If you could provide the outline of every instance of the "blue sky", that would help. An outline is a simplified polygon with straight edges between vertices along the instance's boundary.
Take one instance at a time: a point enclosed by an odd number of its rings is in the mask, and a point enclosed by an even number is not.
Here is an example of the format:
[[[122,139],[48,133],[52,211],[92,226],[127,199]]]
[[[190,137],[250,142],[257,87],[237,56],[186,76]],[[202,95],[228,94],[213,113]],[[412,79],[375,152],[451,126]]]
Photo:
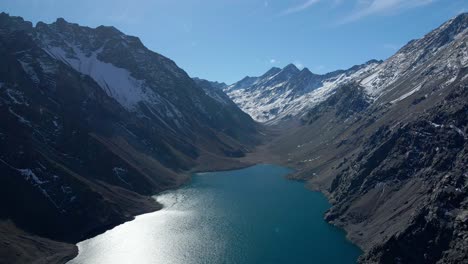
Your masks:
[[[289,63],[294,63],[300,67],[308,67],[312,72],[323,73],[362,63],[370,59],[385,59],[410,40],[421,37],[429,31],[455,15],[468,10],[468,1],[463,0],[275,0],[133,0],[0,0],[0,11],[20,16],[35,23],[39,21],[52,22],[58,17],[87,26],[112,25],[127,34],[138,36],[147,47],[172,59],[192,76],[230,83],[237,81],[247,75],[254,76],[262,74],[273,66],[282,67]]]

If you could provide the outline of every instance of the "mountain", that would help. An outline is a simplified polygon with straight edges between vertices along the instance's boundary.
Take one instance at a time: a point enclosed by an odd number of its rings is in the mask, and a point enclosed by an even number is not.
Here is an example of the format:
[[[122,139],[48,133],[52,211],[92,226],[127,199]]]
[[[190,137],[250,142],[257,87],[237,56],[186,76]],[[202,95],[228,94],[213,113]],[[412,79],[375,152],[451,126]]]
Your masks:
[[[272,124],[306,114],[307,110],[328,98],[339,85],[355,80],[364,76],[368,76],[371,71],[380,64],[380,61],[372,60],[364,64],[355,66],[347,70],[340,70],[322,75],[312,73],[306,68],[299,70],[294,64],[290,64],[282,69],[274,67],[260,77],[247,77],[229,86],[223,89],[239,107],[247,113],[251,115],[256,121],[270,123]]]
[[[422,89],[416,84],[427,85],[439,85],[448,86],[454,81],[461,68],[465,67],[467,63],[466,53],[466,29],[467,17],[465,14],[456,17],[425,36],[421,39],[411,41],[390,58],[376,68],[371,75],[360,82],[366,88],[367,92],[375,97],[383,96],[385,95],[394,96],[391,91],[398,87],[399,82],[411,83],[417,88],[410,91],[403,91],[408,93],[408,95]],[[446,83],[436,83],[443,79]],[[424,83],[429,81],[435,83]],[[415,71],[419,69],[422,71]]]
[[[371,61],[351,68],[321,75],[290,65],[283,68],[273,68],[260,77],[247,77],[232,85],[191,78],[171,60],[147,49],[138,38],[126,35],[112,27],[88,28],[59,19],[51,24],[39,23],[35,26],[20,18],[0,13],[0,219],[0,263],[64,263],[77,253],[75,243],[130,219],[135,215],[160,209],[160,205],[148,196],[181,185],[189,179],[191,172],[235,168],[254,162],[279,163],[296,169],[290,178],[306,182],[307,187],[326,193],[332,206],[325,215],[326,220],[346,230],[348,238],[364,250],[360,263],[465,263],[468,258],[468,84],[468,14],[462,14],[448,21],[422,38],[410,42],[385,61]]]
[[[466,171],[468,164],[468,17],[466,13],[453,18],[420,39],[411,41],[390,58],[369,70],[366,74],[334,88],[334,92],[318,104],[313,100],[307,101],[309,109],[306,114],[300,116],[302,123],[295,128],[288,127],[262,151],[269,154],[276,161],[281,160],[284,164],[298,169],[290,178],[306,181],[310,188],[324,192],[332,203],[332,208],[326,213],[326,220],[346,230],[349,238],[364,250],[364,254],[360,259],[360,263],[465,263],[468,258],[468,177]]]
[[[0,239],[5,246],[0,251],[0,263],[21,263],[34,261],[61,262],[76,255],[75,243],[130,219],[135,215],[159,209],[160,205],[148,196],[167,189],[176,187],[189,179],[190,171],[202,168],[209,169],[241,166],[231,158],[244,156],[258,141],[256,123],[232,103],[220,101],[193,80],[171,60],[146,48],[138,38],[126,35],[113,27],[100,26],[96,28],[85,27],[59,19],[50,25],[40,22],[35,26],[21,18],[0,13],[0,169],[3,173],[0,177]]]
[[[232,105],[236,106],[235,109],[240,110],[236,105],[223,91],[223,89],[228,86],[224,83],[210,81],[198,78],[194,77],[196,78],[193,78],[194,82],[205,91],[205,93],[215,100],[225,105]]]

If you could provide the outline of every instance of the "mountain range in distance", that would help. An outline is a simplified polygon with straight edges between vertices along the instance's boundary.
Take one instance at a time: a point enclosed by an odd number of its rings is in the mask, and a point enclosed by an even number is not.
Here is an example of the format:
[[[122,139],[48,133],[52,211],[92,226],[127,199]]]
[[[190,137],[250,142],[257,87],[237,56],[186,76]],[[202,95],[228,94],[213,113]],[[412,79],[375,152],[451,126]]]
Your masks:
[[[282,68],[272,68],[260,77],[247,77],[231,85],[191,77],[171,60],[146,48],[138,38],[126,35],[113,27],[89,28],[60,19],[50,25],[40,22],[36,25],[1,12],[0,17],[0,204],[0,263],[63,263],[77,255],[76,243],[131,219],[136,215],[162,208],[148,196],[185,184],[192,172],[238,168],[257,163],[275,163],[297,169],[289,178],[304,181],[309,188],[323,192],[332,204],[325,216],[326,220],[344,229],[349,239],[365,251],[359,261],[363,263],[464,263],[468,258],[468,177],[467,173],[468,93],[468,13],[461,14],[419,39],[411,41],[385,61],[372,60],[363,64],[325,74],[314,74],[306,68],[301,70],[292,64]]]

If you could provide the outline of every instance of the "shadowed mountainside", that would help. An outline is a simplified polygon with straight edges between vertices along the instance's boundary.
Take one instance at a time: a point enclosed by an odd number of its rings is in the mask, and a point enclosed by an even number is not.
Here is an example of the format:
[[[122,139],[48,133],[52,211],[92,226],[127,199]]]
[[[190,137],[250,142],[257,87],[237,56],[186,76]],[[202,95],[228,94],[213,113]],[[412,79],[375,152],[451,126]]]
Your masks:
[[[160,205],[148,196],[184,183],[189,178],[190,172],[200,164],[225,168],[243,165],[236,162],[229,162],[235,157],[241,157],[259,142],[257,132],[258,125],[227,98],[223,101],[216,100],[194,81],[172,61],[147,49],[138,38],[126,35],[112,27],[88,28],[59,19],[51,24],[39,23],[35,26],[21,18],[0,13],[0,151],[0,219],[1,239],[6,247],[0,255],[0,262],[22,263],[54,256],[59,263],[77,253],[75,248],[59,242],[75,243],[130,219],[135,215],[159,209]],[[13,234],[25,234],[32,239],[15,240]]]
[[[468,176],[466,172],[468,158],[467,151],[468,115],[468,14],[461,14],[418,40],[411,41],[394,55],[375,68],[366,76],[338,86],[327,99],[311,108],[292,129],[279,128],[279,137],[258,150],[271,160],[299,169],[290,178],[306,181],[309,187],[324,192],[333,204],[325,219],[345,229],[350,239],[361,247],[366,253],[359,260],[363,263],[465,263],[468,258],[467,244],[468,238]],[[254,161],[263,155],[258,153],[251,156]]]

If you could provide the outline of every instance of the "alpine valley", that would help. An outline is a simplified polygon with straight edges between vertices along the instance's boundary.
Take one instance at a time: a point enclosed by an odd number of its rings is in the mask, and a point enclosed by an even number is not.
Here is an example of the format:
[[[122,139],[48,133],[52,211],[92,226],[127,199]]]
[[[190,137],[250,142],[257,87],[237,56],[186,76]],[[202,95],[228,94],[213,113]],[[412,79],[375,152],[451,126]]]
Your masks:
[[[40,22],[35,25],[20,18],[0,13],[0,263],[64,263],[78,255],[76,243],[106,231],[141,214],[161,209],[161,205],[149,196],[186,184],[193,172],[235,169],[261,163],[273,163],[295,169],[287,178],[304,182],[311,190],[324,192],[332,206],[325,215],[325,220],[345,230],[348,238],[365,252],[359,258],[360,263],[468,263],[468,13],[458,15],[420,39],[411,41],[385,61],[372,60],[345,70],[338,70],[325,74],[314,74],[308,68],[300,69],[291,64],[283,68],[272,68],[260,77],[247,77],[231,85],[190,77],[171,60],[146,48],[138,38],[126,35],[114,27],[100,26],[92,29],[60,19],[50,25]]]

